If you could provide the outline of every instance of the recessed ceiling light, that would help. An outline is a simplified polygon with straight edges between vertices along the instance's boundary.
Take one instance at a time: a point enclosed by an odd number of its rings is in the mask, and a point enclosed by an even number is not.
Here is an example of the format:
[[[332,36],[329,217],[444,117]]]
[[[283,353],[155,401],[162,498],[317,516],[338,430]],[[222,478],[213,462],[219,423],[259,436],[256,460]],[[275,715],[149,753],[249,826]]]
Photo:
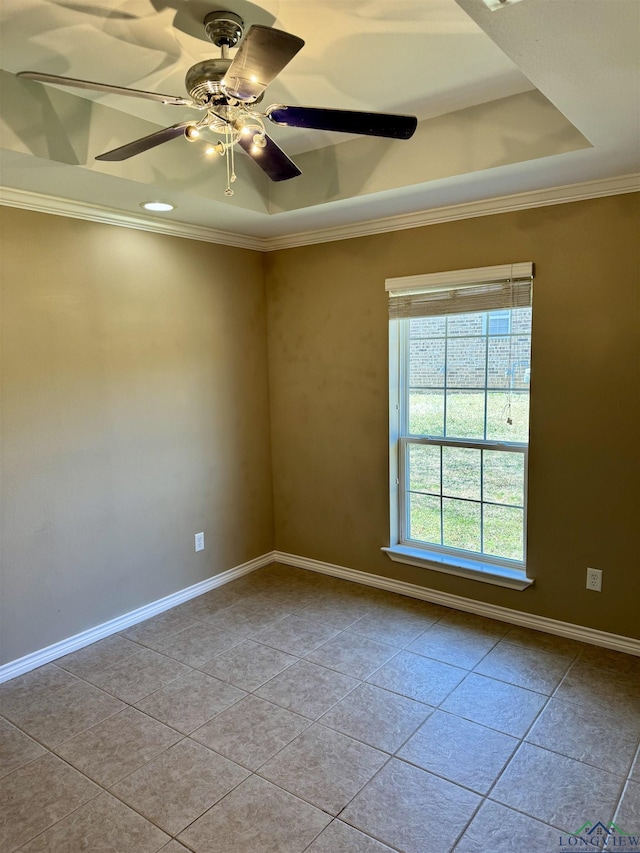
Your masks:
[[[486,6],[492,11],[499,9],[511,4],[516,3],[521,1],[519,0],[483,0]]]
[[[175,207],[173,204],[156,201],[151,201],[140,204],[140,206],[145,209],[150,211],[159,212],[165,212],[173,210]]]

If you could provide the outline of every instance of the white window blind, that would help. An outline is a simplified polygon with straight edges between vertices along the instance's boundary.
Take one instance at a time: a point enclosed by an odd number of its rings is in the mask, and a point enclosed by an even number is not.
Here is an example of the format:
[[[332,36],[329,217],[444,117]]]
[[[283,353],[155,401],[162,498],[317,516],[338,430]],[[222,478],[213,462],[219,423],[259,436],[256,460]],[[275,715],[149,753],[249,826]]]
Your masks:
[[[391,319],[431,316],[489,311],[530,306],[532,293],[533,263],[522,263],[462,270],[386,280],[386,289],[389,293],[389,313]]]

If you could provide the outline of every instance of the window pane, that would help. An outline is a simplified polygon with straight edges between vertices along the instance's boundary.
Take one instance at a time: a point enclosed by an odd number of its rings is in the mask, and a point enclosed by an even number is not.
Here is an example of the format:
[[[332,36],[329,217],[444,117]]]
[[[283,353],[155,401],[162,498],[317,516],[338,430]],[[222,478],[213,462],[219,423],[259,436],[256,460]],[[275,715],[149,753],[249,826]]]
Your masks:
[[[527,442],[529,431],[529,392],[519,392],[488,392],[487,399],[487,439],[520,442]]]
[[[447,329],[447,333],[450,337],[463,335],[466,336],[483,335],[485,332],[485,312],[475,312],[473,313],[448,315]]]
[[[513,388],[528,389],[530,382],[530,358],[531,342],[529,336],[519,336],[512,336],[512,347],[513,357],[510,374],[511,386]]]
[[[419,390],[411,389],[409,393],[409,433],[415,435],[442,436],[444,431],[444,392]]]
[[[486,337],[478,337],[470,338],[448,339],[447,347],[446,383],[448,387],[479,388],[485,388],[486,348]]]
[[[529,427],[530,344],[531,308],[507,309],[404,320],[403,381],[401,423],[406,424],[406,450],[402,488],[404,497],[403,541],[454,551],[490,557],[499,562],[524,562],[524,532],[526,454],[483,447],[486,441],[527,443]],[[419,436],[429,436],[428,445],[411,442]],[[452,448],[437,443],[452,439]]]
[[[531,323],[532,311],[531,307],[523,307],[519,308],[511,309],[511,331],[516,334],[530,334],[531,330]]]
[[[409,332],[412,339],[418,337],[443,337],[446,333],[446,316],[413,318],[409,322]]]
[[[432,496],[410,493],[409,498],[409,521],[408,538],[435,544],[441,544],[440,498]]]
[[[446,436],[460,438],[484,438],[484,415],[485,397],[484,392],[458,391],[447,391]]]
[[[413,491],[422,491],[440,494],[440,460],[441,448],[437,446],[415,445],[408,445],[408,463],[409,469],[408,476],[409,488]]]
[[[521,561],[523,560],[523,510],[500,506],[484,505],[484,553],[491,555]]]
[[[443,387],[444,383],[445,363],[445,339],[435,340],[419,339],[410,341],[409,382],[410,386],[428,386]]]
[[[488,359],[487,382],[488,388],[507,389],[510,387],[511,367],[511,341],[510,337],[494,337],[488,340]]]
[[[484,492],[483,496],[485,501],[523,506],[524,500],[524,454],[511,452],[489,451],[484,451],[483,458],[483,480]]]
[[[442,447],[443,483],[442,492],[449,497],[459,497],[479,500],[481,496],[481,451],[467,448]]]
[[[453,548],[479,552],[481,545],[481,538],[480,503],[443,498],[443,509],[444,545]]]

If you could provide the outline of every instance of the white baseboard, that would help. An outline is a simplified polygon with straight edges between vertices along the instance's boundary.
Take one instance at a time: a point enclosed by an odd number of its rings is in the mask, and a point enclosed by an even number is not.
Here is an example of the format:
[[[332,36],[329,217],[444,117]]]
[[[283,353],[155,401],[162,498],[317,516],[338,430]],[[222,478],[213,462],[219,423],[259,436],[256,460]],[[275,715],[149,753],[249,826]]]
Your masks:
[[[606,632],[471,599],[401,581],[363,572],[332,564],[279,551],[273,551],[273,560],[285,564],[340,578],[345,580],[383,589],[400,594],[517,625],[634,655],[640,656],[640,640]]]
[[[640,656],[640,640],[499,606],[324,562],[279,551],[270,551],[252,560],[97,626],[11,662],[0,667],[0,683],[25,673],[205,593],[271,563],[276,562],[340,578],[349,581],[381,589],[494,619],[630,654]]]
[[[0,667],[0,683],[13,678],[75,651],[207,592],[266,565],[274,561],[273,552],[269,552],[254,559],[155,601],[59,642],[1,666]]]

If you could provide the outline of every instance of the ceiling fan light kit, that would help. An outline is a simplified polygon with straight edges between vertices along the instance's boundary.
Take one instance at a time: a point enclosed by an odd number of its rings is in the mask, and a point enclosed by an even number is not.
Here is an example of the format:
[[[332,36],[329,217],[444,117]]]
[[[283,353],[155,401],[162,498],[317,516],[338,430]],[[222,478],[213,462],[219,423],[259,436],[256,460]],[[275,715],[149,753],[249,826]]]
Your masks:
[[[234,161],[235,146],[239,145],[273,181],[288,180],[301,174],[300,170],[279,146],[266,134],[265,119],[279,126],[296,127],[407,140],[412,136],[418,123],[415,116],[275,104],[261,112],[257,108],[268,86],[304,45],[304,41],[295,35],[270,27],[254,25],[245,32],[244,21],[232,11],[213,11],[204,18],[205,35],[221,52],[220,57],[197,62],[186,72],[185,85],[190,98],[173,96],[31,71],[19,72],[17,76],[42,82],[156,101],[167,105],[189,107],[204,112],[202,118],[176,124],[97,156],[98,161],[119,161],[127,159],[180,136],[196,143],[206,131],[218,137],[217,142],[206,149],[206,153],[225,157],[227,175],[226,196],[233,196],[232,184],[236,179]],[[239,47],[232,60],[229,56],[229,49]]]

